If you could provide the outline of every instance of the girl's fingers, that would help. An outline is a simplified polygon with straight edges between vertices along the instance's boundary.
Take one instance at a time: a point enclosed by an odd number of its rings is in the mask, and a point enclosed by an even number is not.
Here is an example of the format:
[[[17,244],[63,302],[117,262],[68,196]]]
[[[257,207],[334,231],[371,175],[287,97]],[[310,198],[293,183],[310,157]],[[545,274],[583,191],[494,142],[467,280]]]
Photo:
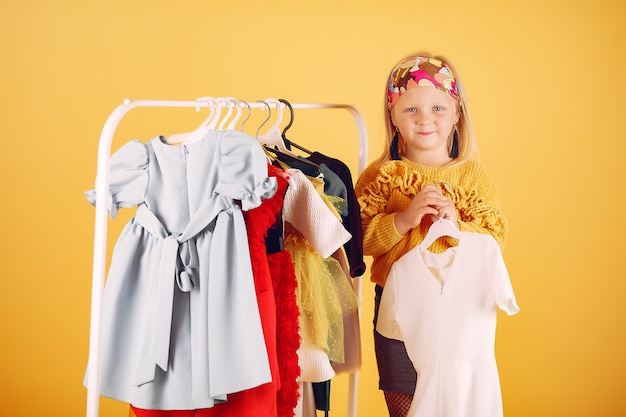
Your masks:
[[[424,186],[420,191],[420,193],[422,192],[431,193],[433,192],[437,194],[442,195],[442,193],[440,189],[436,186],[428,184],[429,185]]]

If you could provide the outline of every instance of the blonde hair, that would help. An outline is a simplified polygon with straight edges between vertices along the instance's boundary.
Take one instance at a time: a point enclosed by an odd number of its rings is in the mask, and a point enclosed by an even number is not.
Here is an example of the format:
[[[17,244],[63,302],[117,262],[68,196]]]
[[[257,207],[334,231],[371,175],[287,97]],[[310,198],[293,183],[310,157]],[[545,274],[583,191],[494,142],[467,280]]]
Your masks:
[[[472,126],[466,95],[458,73],[448,59],[439,55],[433,55],[427,52],[420,52],[408,55],[402,60],[415,56],[424,56],[438,59],[444,62],[452,71],[455,77],[458,91],[460,104],[457,110],[459,113],[459,120],[456,126],[458,133],[458,156],[452,161],[450,165],[458,164],[478,156],[478,150],[477,143]],[[378,166],[392,159],[390,150],[391,144],[395,134],[395,127],[392,122],[391,117],[391,112],[387,106],[388,99],[387,90],[388,81],[386,82],[383,103],[386,140],[381,154],[376,161]],[[404,144],[400,143],[398,145],[399,156],[402,156],[404,152]],[[450,136],[448,148],[450,150],[452,146],[452,135]]]

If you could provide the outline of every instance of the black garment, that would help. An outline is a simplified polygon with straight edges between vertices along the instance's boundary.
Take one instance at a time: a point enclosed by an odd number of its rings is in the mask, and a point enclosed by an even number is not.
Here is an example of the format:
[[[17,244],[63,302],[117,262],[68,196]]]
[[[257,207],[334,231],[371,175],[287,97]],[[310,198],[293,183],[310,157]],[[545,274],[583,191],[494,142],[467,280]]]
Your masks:
[[[379,375],[379,389],[392,392],[413,395],[415,391],[417,382],[417,373],[412,362],[407,353],[404,342],[398,340],[386,338],[376,331],[376,326],[378,315],[379,306],[383,291],[383,286],[375,285],[375,307],[373,323],[374,325],[374,339],[375,351]]]
[[[325,411],[325,416],[328,416],[328,411],[330,411],[330,385],[331,381],[327,380],[329,381],[317,382],[312,383],[314,397],[316,409],[321,411]]]

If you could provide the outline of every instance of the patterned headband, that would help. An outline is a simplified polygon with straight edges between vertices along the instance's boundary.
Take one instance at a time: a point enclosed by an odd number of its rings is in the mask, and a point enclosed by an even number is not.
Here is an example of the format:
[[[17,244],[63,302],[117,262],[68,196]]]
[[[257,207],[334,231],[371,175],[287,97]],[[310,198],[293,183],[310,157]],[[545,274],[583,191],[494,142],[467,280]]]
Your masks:
[[[415,56],[404,59],[394,67],[389,78],[387,95],[388,95],[387,105],[389,110],[391,110],[401,95],[405,93],[408,89],[419,86],[426,86],[435,87],[448,94],[460,103],[460,98],[455,77],[450,67],[443,61],[435,58],[422,56]]]

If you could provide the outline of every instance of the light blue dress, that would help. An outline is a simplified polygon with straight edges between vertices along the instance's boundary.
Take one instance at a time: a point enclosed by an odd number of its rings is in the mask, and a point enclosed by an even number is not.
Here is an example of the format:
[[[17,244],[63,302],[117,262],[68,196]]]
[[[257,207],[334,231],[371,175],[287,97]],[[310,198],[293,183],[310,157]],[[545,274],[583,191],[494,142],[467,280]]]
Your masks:
[[[110,158],[110,183],[109,210],[113,219],[119,208],[137,207],[136,215],[124,228],[115,246],[103,296],[101,367],[100,394],[147,409],[193,409],[211,407],[217,402],[226,400],[227,394],[251,388],[270,381],[271,377],[256,299],[245,225],[241,211],[260,206],[261,199],[271,197],[276,191],[276,179],[268,177],[266,157],[258,141],[243,132],[209,130],[206,137],[196,142],[174,147],[159,136],[146,143],[134,140],[125,144]],[[95,204],[95,190],[85,192],[90,203]]]

